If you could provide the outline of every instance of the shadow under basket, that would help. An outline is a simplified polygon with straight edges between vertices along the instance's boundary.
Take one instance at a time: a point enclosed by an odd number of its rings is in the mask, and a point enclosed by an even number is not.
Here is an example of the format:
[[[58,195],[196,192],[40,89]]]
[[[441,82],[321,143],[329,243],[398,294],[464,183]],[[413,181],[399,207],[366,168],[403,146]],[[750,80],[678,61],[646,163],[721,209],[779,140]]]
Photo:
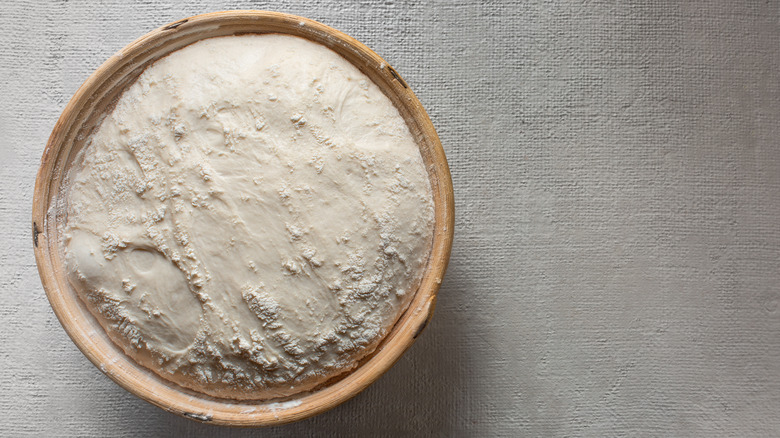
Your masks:
[[[68,335],[89,360],[119,385],[139,397],[165,410],[195,420],[233,426],[265,426],[293,422],[324,412],[351,398],[371,384],[391,367],[418,337],[432,316],[438,291],[450,257],[454,224],[453,188],[445,154],[431,121],[419,101],[400,76],[378,55],[351,37],[315,21],[287,14],[261,11],[232,11],[205,14],[181,20],[154,30],[130,44],[100,66],[77,91],[64,110],[53,130],[43,155],[35,186],[33,210],[32,236],[38,269],[51,306]],[[213,37],[265,33],[289,34],[305,38],[328,47],[350,62],[371,79],[393,103],[406,122],[419,147],[433,190],[435,217],[435,226],[431,252],[422,280],[408,308],[374,352],[362,360],[356,368],[326,382],[313,390],[281,399],[250,401],[220,399],[182,388],[139,365],[114,344],[69,284],[63,262],[59,226],[65,219],[61,209],[50,207],[61,205],[63,194],[62,181],[84,141],[113,102],[150,64],[172,52],[200,40]]]

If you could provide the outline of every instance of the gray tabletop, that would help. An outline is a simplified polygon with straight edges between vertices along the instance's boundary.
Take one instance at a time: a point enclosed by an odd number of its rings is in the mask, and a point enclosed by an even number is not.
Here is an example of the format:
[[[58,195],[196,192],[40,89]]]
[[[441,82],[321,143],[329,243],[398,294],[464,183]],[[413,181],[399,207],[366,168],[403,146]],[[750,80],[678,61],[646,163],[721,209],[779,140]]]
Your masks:
[[[0,436],[90,436],[204,435],[216,436],[607,436],[636,435],[763,436],[780,434],[780,101],[780,3],[776,1],[646,2],[581,1],[445,2],[318,2],[142,1],[5,2],[0,13],[0,286]],[[271,9],[311,17],[356,37],[388,60],[419,95],[441,136],[454,176],[457,216],[453,254],[434,320],[411,350],[383,378],[353,400],[323,415],[292,425],[260,430],[237,430],[204,425],[173,416],[130,395],[94,368],[67,337],[47,303],[36,269],[30,238],[31,200],[36,169],[48,136],[63,107],[84,79],[108,57],[135,38],[163,24],[195,14],[224,9]]]

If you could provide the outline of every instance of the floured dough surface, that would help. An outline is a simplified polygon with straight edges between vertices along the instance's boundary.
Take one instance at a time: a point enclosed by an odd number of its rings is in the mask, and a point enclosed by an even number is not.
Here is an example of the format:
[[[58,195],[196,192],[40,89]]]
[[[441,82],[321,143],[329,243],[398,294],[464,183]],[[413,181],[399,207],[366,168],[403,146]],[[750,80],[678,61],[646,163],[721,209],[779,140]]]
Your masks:
[[[66,266],[72,284],[112,338],[129,356],[167,379],[205,394],[234,399],[265,399],[305,391],[355,366],[358,360],[373,350],[410,302],[428,258],[433,228],[433,207],[430,185],[417,145],[391,101],[358,69],[325,47],[297,37],[277,35],[248,35],[207,39],[174,52],[146,69],[91,135],[70,174],[64,240]]]

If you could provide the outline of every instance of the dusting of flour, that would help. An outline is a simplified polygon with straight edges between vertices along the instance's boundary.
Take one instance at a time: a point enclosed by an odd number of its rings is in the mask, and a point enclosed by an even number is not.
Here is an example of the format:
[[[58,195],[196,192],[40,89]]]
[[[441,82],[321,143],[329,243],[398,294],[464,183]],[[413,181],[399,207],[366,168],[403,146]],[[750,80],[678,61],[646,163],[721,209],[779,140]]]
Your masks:
[[[213,396],[240,399],[262,399],[290,395],[311,388],[348,369],[373,350],[408,305],[428,257],[433,225],[432,194],[420,153],[403,119],[386,96],[358,69],[325,47],[296,37],[277,35],[250,35],[207,39],[175,52],[146,69],[91,135],[68,177],[70,182],[64,238],[66,264],[71,282],[114,341],[132,358],[172,382]]]

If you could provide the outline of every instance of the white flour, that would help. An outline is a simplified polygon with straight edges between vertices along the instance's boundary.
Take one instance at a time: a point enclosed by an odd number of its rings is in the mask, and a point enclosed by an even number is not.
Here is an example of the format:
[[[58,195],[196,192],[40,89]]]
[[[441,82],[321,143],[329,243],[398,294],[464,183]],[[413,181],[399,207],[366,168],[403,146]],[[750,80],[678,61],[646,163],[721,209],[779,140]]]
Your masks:
[[[153,64],[121,97],[112,113],[98,127],[79,157],[70,178],[65,236],[66,261],[72,283],[114,340],[130,356],[170,381],[215,396],[239,399],[271,398],[307,390],[356,365],[360,358],[371,352],[408,305],[428,256],[433,224],[432,194],[419,151],[399,113],[377,87],[355,67],[325,47],[291,36],[265,35],[208,39],[184,48]]]

